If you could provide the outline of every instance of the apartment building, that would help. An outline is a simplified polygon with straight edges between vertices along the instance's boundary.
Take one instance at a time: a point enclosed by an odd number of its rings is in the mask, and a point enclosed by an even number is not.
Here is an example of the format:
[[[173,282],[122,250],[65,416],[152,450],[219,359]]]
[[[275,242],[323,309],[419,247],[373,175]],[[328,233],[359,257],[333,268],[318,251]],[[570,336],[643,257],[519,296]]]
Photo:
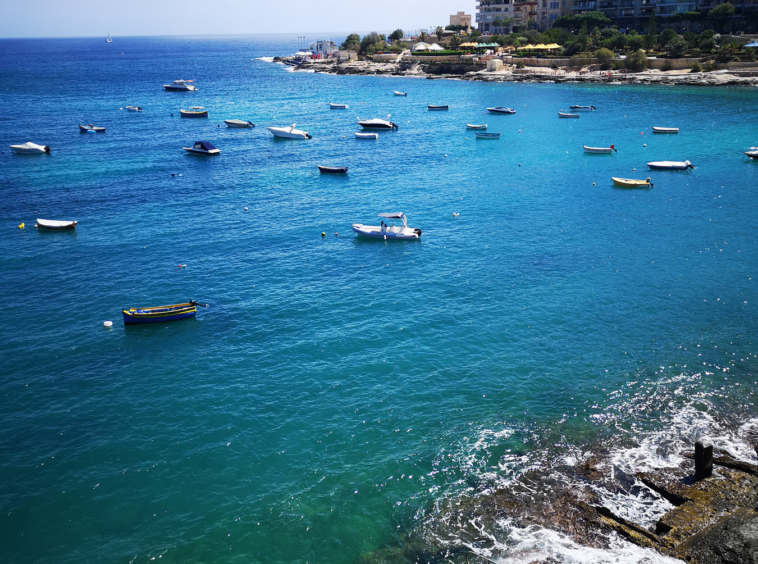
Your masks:
[[[543,30],[548,29],[557,18],[570,6],[572,0],[479,0],[477,4],[476,22],[478,30],[483,33],[507,33],[508,29],[496,26],[492,23],[506,18],[512,18],[515,26],[523,28],[528,27]]]

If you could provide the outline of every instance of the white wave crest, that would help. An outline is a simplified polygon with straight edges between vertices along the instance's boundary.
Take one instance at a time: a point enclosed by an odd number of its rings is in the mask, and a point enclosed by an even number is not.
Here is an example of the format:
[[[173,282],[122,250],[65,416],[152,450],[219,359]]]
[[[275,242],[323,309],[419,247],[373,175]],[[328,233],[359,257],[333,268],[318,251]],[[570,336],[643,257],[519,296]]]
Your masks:
[[[257,60],[269,63],[273,63],[274,61],[274,57],[260,57],[255,59]]]

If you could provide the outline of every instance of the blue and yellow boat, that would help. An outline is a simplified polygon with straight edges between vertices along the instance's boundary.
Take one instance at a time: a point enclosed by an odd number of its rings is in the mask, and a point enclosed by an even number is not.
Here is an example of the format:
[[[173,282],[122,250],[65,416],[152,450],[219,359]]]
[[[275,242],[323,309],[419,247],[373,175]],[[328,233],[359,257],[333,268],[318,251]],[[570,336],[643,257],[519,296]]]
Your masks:
[[[197,306],[208,307],[208,304],[200,304],[192,300],[187,303],[144,308],[131,308],[122,310],[124,325],[131,325],[175,321],[192,317],[195,317]]]

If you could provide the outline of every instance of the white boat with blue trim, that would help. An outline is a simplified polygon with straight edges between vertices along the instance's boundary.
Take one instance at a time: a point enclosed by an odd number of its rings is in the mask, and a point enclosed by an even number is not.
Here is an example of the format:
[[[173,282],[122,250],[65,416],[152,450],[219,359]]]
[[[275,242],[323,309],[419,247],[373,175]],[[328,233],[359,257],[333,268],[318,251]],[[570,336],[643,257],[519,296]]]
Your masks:
[[[387,240],[391,239],[410,240],[419,240],[421,235],[421,230],[417,228],[411,228],[407,226],[407,218],[403,212],[397,212],[395,213],[382,213],[377,215],[382,219],[380,226],[372,226],[360,224],[352,224],[352,230],[360,236]],[[402,224],[397,226],[394,222],[390,224],[385,223],[384,219],[391,220],[400,220]]]

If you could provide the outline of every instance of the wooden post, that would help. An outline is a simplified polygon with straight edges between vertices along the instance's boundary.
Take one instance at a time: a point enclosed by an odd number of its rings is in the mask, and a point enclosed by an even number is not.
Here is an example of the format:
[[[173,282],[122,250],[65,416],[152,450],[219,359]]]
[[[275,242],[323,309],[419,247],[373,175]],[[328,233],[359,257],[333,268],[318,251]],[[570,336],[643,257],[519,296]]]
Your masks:
[[[708,441],[702,440],[695,443],[695,480],[699,481],[712,476],[713,466],[713,445]]]

